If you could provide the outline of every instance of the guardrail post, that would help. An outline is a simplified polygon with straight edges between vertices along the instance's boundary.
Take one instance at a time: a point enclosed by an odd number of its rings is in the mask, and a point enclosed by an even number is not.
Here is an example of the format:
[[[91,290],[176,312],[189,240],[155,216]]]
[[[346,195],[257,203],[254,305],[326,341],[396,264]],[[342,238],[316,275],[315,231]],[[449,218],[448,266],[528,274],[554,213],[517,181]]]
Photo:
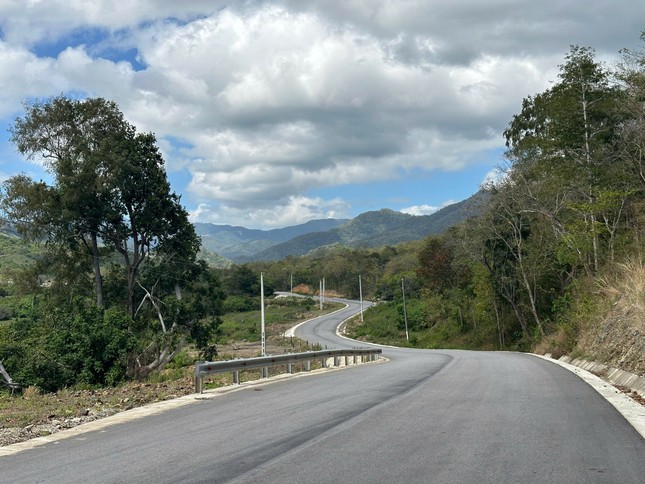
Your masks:
[[[195,381],[194,379],[195,387],[195,393],[200,393],[201,395],[203,388],[203,378],[200,374],[199,371],[199,365],[202,361],[197,361],[195,364]]]
[[[293,372],[292,367],[292,363],[288,363],[287,366],[287,372],[290,374],[294,373]]]
[[[264,379],[268,379],[269,377],[269,371],[268,367],[263,367],[262,370],[262,376]]]
[[[233,372],[233,384],[240,384],[240,374],[239,370]]]
[[[309,372],[310,370],[311,372],[311,360],[307,360],[305,363],[305,371]]]
[[[336,367],[340,366],[340,358],[338,357],[334,357],[333,360],[333,366]]]
[[[322,358],[321,360],[321,364],[322,368],[327,368],[327,363],[326,358]]]

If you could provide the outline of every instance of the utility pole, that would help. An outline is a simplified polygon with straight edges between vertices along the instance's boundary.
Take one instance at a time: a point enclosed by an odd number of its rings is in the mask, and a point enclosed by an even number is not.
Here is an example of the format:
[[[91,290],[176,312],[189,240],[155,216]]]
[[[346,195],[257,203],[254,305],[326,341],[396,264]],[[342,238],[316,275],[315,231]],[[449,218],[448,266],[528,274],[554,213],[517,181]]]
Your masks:
[[[265,321],[265,314],[264,293],[263,272],[260,276],[261,298],[261,350],[262,356],[266,356],[266,344]],[[268,367],[262,367],[262,374],[263,378],[268,378],[269,374]]]
[[[319,280],[319,307],[322,312],[323,306],[323,289],[322,280]]]
[[[265,315],[264,294],[263,273],[261,273],[260,278],[261,300],[261,346],[262,356],[266,356],[266,346],[265,323]]]
[[[359,284],[360,304],[360,321],[362,322],[364,321],[363,316],[363,303],[362,286],[362,282],[361,275],[359,275]]]
[[[401,279],[402,289],[403,303],[404,319],[405,325],[406,339],[409,343],[409,335],[408,328],[407,315],[406,304],[405,295],[404,280],[403,278]]]

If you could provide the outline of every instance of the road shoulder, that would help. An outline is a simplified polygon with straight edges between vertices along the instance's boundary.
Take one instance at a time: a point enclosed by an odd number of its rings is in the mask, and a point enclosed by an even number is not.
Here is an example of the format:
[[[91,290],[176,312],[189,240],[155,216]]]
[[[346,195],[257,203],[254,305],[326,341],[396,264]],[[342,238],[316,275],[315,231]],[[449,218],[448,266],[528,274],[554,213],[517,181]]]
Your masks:
[[[558,365],[574,373],[591,386],[613,406],[617,409],[644,439],[645,437],[645,406],[639,404],[613,386],[612,384],[586,370],[562,361],[556,360],[547,356],[532,354],[534,356]]]

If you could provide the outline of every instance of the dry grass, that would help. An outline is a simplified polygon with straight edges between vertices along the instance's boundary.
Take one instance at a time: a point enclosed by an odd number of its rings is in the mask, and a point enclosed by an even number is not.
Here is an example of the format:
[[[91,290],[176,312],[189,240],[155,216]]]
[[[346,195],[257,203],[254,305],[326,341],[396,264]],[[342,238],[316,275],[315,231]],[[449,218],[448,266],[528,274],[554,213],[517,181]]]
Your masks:
[[[645,266],[641,260],[630,260],[628,262],[616,265],[616,269],[611,276],[606,276],[600,279],[599,284],[602,292],[609,298],[613,299],[615,304],[625,304],[645,315]]]
[[[640,375],[645,375],[645,265],[639,260],[631,260],[622,264],[617,264],[613,272],[599,280],[595,303],[598,312],[581,325],[576,351],[582,356]]]

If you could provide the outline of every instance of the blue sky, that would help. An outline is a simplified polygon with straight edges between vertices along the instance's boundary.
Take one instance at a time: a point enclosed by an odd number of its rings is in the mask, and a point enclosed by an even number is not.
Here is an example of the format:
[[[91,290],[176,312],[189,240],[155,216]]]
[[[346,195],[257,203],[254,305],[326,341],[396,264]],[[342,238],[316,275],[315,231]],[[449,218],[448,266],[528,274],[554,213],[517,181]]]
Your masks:
[[[369,210],[388,208],[421,215],[472,195],[503,160],[503,130],[528,95],[544,91],[555,79],[570,45],[593,46],[599,60],[614,63],[621,48],[639,48],[639,36],[645,25],[645,2],[588,0],[583,7],[575,0],[407,0],[273,0],[223,1],[183,0],[50,0],[44,1],[0,0],[0,181],[23,171],[35,178],[48,178],[40,165],[21,159],[9,141],[8,128],[21,113],[23,100],[55,96],[102,97],[116,101],[128,120],[140,130],[154,132],[165,157],[169,180],[194,220],[266,229],[298,224],[314,218],[349,218]]]

